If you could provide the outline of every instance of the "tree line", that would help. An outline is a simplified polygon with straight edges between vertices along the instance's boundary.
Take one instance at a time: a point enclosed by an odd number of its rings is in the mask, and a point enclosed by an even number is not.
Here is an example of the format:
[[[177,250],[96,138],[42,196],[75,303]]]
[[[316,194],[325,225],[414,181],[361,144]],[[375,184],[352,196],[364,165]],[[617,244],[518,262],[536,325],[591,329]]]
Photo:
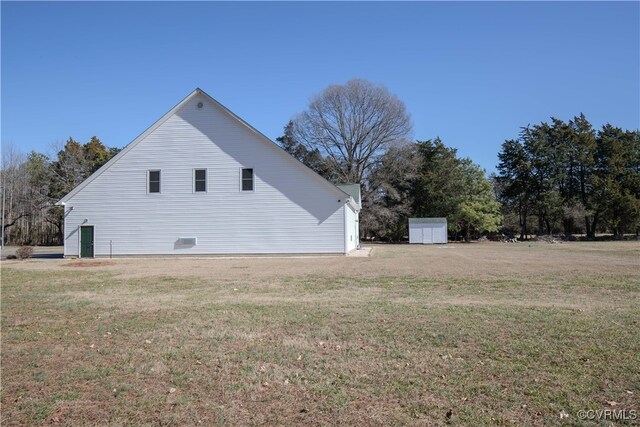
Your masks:
[[[407,236],[407,218],[412,217],[448,217],[450,238],[468,240],[481,234],[500,232],[510,237],[517,234],[522,239],[535,235],[562,233],[566,235],[586,234],[587,238],[594,238],[597,232],[612,233],[617,237],[640,231],[640,132],[620,129],[608,123],[597,132],[582,114],[566,123],[556,118],[522,129],[517,139],[505,141],[500,150],[497,172],[490,177],[470,159],[459,157],[455,149],[446,146],[439,138],[425,141],[410,141],[411,121],[403,103],[382,86],[356,79],[345,84],[331,86],[312,98],[308,108],[285,126],[284,135],[276,140],[284,149],[330,181],[360,183],[363,191],[363,208],[361,214],[361,237],[400,241]]]
[[[450,239],[470,240],[486,233],[502,233],[526,239],[533,234],[585,234],[591,239],[600,231],[619,237],[640,231],[640,132],[621,129],[608,124],[596,131],[582,114],[567,122],[557,119],[522,128],[518,138],[505,141],[498,155],[497,172],[488,177],[483,169],[437,138],[426,140],[411,140],[412,122],[403,102],[383,86],[356,78],[343,85],[332,85],[312,98],[307,108],[288,123],[276,141],[284,150],[333,183],[360,183],[362,191],[361,238],[401,242],[406,237],[409,217],[447,217]],[[8,244],[61,244],[63,240],[63,209],[54,204],[116,154],[120,149],[106,147],[96,136],[83,144],[70,138],[52,157],[33,151],[25,156],[11,146],[3,147],[1,185],[5,199],[3,239]]]
[[[569,235],[580,233],[594,239],[597,232],[609,232],[620,238],[626,233],[638,234],[640,227],[640,132],[622,129],[606,123],[600,130],[595,130],[584,115],[580,114],[567,122],[552,117],[551,121],[524,127],[520,133],[519,138],[505,141],[499,154],[498,174],[493,177],[496,193],[503,206],[505,217],[505,226],[517,231],[521,239],[532,233],[540,235],[558,233]]]
[[[313,98],[306,110],[285,126],[284,135],[276,139],[284,149],[318,173],[334,183],[357,183],[361,185],[363,206],[360,217],[361,238],[397,241],[406,238],[408,217],[447,217],[451,236],[468,240],[480,233],[497,231],[501,221],[501,212],[490,182],[482,169],[467,158],[460,158],[455,150],[446,146],[439,138],[422,141],[411,141],[412,122],[404,104],[384,87],[358,78],[343,85],[332,85]]]
[[[54,204],[121,150],[107,147],[95,136],[83,145],[70,137],[62,148],[51,158],[45,154],[33,151],[26,155],[12,145],[3,146],[1,192],[4,216],[3,236],[5,244],[36,245],[58,245],[63,243],[63,208]]]

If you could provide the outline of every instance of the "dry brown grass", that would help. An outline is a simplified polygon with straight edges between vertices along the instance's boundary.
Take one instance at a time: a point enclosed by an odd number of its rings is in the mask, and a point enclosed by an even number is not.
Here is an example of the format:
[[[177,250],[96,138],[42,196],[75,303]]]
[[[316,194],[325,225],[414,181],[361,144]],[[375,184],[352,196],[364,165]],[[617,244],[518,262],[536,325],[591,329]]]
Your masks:
[[[63,264],[64,267],[95,267],[115,265],[115,263],[111,261],[91,260],[84,260],[82,261],[68,262]]]
[[[2,425],[255,425],[334,425],[527,425],[580,424],[575,411],[601,408],[636,409],[640,390],[640,247],[637,242],[534,244],[484,244],[433,246],[375,246],[369,258],[346,257],[122,259],[88,261],[50,260],[2,263]],[[75,264],[92,265],[86,269],[66,268]],[[570,416],[561,421],[562,410]]]

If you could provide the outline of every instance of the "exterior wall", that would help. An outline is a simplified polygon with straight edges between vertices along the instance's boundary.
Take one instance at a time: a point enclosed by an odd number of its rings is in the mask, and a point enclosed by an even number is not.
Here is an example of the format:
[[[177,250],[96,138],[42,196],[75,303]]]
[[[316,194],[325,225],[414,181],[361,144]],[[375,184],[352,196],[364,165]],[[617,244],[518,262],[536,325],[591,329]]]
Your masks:
[[[244,125],[202,94],[198,94],[161,125],[107,168],[84,188],[65,202],[65,256],[79,256],[79,225],[95,225],[95,256],[108,256],[112,241],[114,255],[159,254],[294,253],[345,253],[345,195],[282,151],[277,146]],[[243,167],[254,168],[254,192],[240,192],[240,174]],[[194,193],[194,172],[196,168],[207,168],[207,193]],[[148,194],[148,170],[161,170],[161,194]],[[178,246],[178,238],[198,238],[195,246]],[[203,103],[202,109],[196,108],[199,102]]]
[[[352,207],[347,204],[344,209],[345,211],[345,222],[346,236],[345,234],[347,252],[356,249],[359,244],[359,232],[358,213],[354,211]]]

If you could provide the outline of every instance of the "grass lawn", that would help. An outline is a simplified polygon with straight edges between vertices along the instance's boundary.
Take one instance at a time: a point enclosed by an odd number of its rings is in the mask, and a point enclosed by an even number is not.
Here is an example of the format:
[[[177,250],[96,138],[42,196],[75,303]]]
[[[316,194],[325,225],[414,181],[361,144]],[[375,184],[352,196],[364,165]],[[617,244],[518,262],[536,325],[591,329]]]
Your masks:
[[[582,409],[640,410],[640,245],[636,242],[573,243],[559,244],[510,244],[492,243],[438,246],[376,245],[368,258],[342,257],[295,258],[58,260],[8,261],[2,263],[1,303],[2,315],[2,425],[383,425],[611,425],[611,421],[580,420],[576,414]],[[617,421],[613,425],[638,425],[638,420]]]

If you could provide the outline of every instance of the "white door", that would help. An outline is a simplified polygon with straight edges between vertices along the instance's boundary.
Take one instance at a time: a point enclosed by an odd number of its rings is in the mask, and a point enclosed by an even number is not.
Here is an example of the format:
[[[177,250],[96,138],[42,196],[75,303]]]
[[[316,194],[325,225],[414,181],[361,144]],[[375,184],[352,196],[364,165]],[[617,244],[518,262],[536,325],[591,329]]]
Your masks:
[[[444,225],[438,225],[434,230],[434,243],[447,243],[447,230],[446,225],[442,224]]]
[[[422,229],[419,224],[410,224],[409,227],[409,239],[410,243],[422,243]]]
[[[433,228],[427,225],[426,225],[422,227],[423,232],[423,236],[422,243],[425,244],[432,244],[433,242]]]

